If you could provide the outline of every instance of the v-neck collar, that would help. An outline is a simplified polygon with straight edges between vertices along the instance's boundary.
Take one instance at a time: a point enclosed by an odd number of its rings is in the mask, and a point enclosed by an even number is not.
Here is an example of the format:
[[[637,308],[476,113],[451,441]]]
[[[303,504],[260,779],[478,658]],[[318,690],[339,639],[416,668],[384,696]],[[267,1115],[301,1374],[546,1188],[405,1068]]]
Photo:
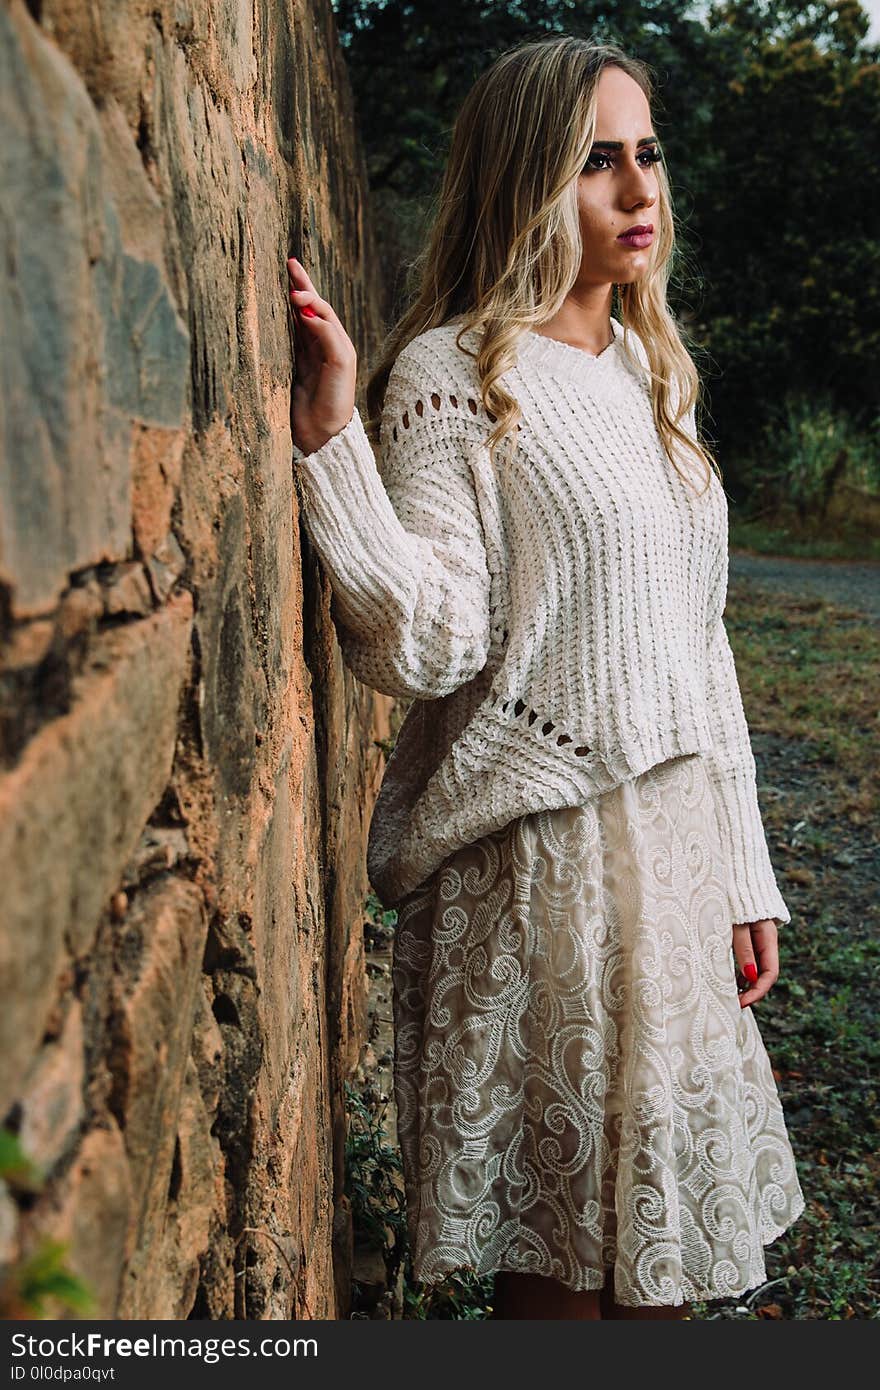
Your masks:
[[[614,338],[597,356],[585,350],[530,329],[524,330],[516,341],[517,365],[520,369],[540,370],[582,383],[595,379],[598,372],[604,374],[626,355],[621,351],[625,327],[611,315],[610,322]],[[478,344],[478,335],[472,328],[464,337],[475,348]],[[459,318],[449,321],[455,327],[461,322]]]
[[[588,380],[611,365],[619,355],[618,350],[623,338],[623,325],[611,316],[612,340],[599,354],[591,354],[585,350],[533,330],[525,330],[517,341],[518,364],[551,371],[579,381]]]

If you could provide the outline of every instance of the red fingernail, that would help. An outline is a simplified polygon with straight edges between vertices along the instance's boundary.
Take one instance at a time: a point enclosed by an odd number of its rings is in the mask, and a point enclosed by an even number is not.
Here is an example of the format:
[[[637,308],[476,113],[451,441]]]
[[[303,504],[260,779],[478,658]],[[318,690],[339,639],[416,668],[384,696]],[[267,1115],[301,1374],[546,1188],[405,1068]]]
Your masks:
[[[757,965],[753,962],[746,962],[743,967],[743,974],[748,981],[752,984],[756,983],[758,976]]]
[[[300,310],[303,316],[313,317],[317,316],[315,311],[309,306],[305,306]]]

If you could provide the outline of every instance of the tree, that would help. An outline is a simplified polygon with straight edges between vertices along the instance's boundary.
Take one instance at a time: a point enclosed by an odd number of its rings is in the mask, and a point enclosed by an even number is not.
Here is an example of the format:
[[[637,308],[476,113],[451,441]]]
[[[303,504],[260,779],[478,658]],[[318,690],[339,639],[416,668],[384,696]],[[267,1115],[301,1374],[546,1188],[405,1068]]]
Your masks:
[[[672,307],[693,332],[695,355],[709,387],[711,416],[706,422],[730,481],[766,423],[792,393],[814,391],[866,424],[877,411],[878,289],[880,262],[876,162],[880,124],[880,49],[865,43],[869,19],[856,0],[748,0],[716,4],[699,17],[690,0],[608,4],[526,0],[514,4],[377,0],[337,0],[337,22],[351,73],[369,175],[394,286],[389,318],[404,290],[401,271],[416,249],[441,175],[455,114],[478,73],[500,53],[523,41],[559,31],[615,41],[651,66],[658,86],[653,112],[673,190],[680,239],[669,290]]]

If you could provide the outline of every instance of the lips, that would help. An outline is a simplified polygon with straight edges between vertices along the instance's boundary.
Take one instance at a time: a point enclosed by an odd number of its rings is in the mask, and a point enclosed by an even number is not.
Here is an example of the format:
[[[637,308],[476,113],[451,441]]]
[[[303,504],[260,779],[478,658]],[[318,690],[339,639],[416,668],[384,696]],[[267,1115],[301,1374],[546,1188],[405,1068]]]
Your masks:
[[[635,224],[619,235],[622,237],[627,237],[639,234],[647,234],[653,232],[653,224]]]

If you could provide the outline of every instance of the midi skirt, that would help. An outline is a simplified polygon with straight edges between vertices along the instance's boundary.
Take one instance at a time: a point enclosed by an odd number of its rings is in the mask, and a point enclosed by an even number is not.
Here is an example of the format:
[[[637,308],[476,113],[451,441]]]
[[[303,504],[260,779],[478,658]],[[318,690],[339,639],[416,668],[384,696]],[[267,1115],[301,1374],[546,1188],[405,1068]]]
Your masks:
[[[614,1300],[626,1306],[658,1306],[737,1295],[766,1281],[764,1247],[796,1220],[805,1206],[771,1065],[752,1009],[739,1006],[723,855],[706,764],[699,752],[671,759],[580,805],[529,814],[453,853],[422,885],[399,901],[392,951],[394,1086],[413,1276],[431,1285],[455,1270],[484,1274],[504,1270],[550,1276],[573,1290],[598,1289],[613,1272]]]

